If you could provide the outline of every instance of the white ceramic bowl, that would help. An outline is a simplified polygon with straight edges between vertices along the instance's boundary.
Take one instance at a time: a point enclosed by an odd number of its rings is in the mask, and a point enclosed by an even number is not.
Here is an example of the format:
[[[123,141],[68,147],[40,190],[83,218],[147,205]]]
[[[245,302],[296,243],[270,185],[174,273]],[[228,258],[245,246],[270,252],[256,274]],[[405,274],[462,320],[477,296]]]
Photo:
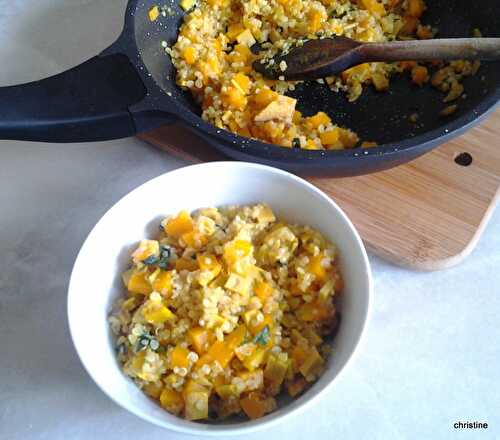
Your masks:
[[[124,197],[107,212],[90,233],[77,257],[70,280],[68,296],[68,314],[70,331],[78,354],[87,371],[101,389],[118,404],[140,417],[157,425],[180,432],[201,435],[233,435],[251,432],[280,422],[301,412],[318,400],[321,395],[331,390],[333,384],[354,353],[362,335],[367,319],[372,286],[369,262],[361,239],[350,221],[337,205],[321,191],[302,179],[281,170],[261,165],[239,162],[216,162],[182,168],[155,178],[139,187]],[[334,355],[330,358],[325,372],[312,388],[291,403],[260,419],[246,422],[227,424],[206,424],[187,421],[172,415],[162,409],[139,390],[133,382],[122,373],[117,362],[107,320],[110,307],[115,298],[123,293],[120,274],[127,266],[130,252],[141,238],[156,235],[160,218],[183,209],[193,210],[201,207],[267,202],[277,215],[289,222],[306,224],[316,228],[339,247],[341,267],[346,286],[342,295],[340,328],[334,342]]]

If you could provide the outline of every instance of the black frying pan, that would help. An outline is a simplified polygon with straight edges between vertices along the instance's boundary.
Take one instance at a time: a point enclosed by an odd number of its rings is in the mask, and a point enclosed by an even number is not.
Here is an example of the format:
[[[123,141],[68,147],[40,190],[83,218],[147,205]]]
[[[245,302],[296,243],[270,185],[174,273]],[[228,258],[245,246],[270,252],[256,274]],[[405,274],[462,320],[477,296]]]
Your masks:
[[[465,79],[466,99],[460,99],[458,111],[444,120],[439,117],[443,95],[432,87],[415,88],[406,77],[393,78],[389,93],[378,93],[368,88],[356,103],[348,103],[343,94],[334,94],[316,82],[300,85],[293,94],[298,100],[298,108],[307,116],[321,110],[330,114],[335,122],[353,129],[364,139],[377,141],[381,146],[375,148],[334,151],[315,151],[283,148],[235,135],[208,124],[199,117],[200,111],[189,94],[176,86],[174,70],[169,57],[161,46],[161,41],[175,42],[183,12],[175,0],[172,5],[177,14],[149,22],[148,11],[155,5],[165,3],[161,0],[130,0],[127,7],[124,30],[118,40],[101,54],[70,70],[40,81],[0,89],[0,138],[56,142],[94,141],[126,137],[174,121],[179,121],[193,130],[216,148],[232,158],[260,162],[302,173],[338,176],[358,175],[389,168],[414,159],[468,128],[493,108],[500,98],[500,62],[483,63],[478,75]],[[483,0],[472,6],[470,0],[428,0],[428,10],[424,21],[440,28],[439,37],[470,37],[473,28],[478,27],[485,36],[498,36],[500,24],[500,3],[496,0]],[[412,124],[407,117],[416,111],[420,116],[417,124]]]

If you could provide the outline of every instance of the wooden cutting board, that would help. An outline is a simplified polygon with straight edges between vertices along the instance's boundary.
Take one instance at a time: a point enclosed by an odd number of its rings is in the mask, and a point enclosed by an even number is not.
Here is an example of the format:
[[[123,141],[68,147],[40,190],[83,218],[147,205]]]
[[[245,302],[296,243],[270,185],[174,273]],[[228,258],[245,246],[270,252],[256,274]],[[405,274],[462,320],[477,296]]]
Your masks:
[[[421,270],[439,270],[458,264],[471,252],[478,240],[493,210],[500,191],[500,110],[497,110],[482,124],[411,163],[386,171],[360,177],[336,179],[332,178],[307,178],[314,184],[333,198],[353,221],[369,250],[379,256],[398,265]],[[227,159],[191,132],[177,125],[162,127],[139,137],[145,141],[193,163]],[[467,164],[471,157],[473,161],[467,167],[456,162]]]

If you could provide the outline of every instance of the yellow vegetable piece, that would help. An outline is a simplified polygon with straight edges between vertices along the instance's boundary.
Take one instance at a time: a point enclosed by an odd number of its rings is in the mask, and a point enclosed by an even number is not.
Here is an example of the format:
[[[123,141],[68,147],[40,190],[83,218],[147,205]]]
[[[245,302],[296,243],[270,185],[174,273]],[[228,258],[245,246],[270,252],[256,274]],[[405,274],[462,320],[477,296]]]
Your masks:
[[[134,271],[130,276],[127,284],[127,288],[131,293],[147,295],[153,291],[152,287],[149,282],[148,277],[148,271],[138,272]]]
[[[371,12],[375,15],[380,17],[385,15],[386,13],[385,9],[383,4],[376,0],[360,0],[360,4],[366,9]]]
[[[217,341],[212,344],[206,354],[200,358],[196,365],[198,367],[202,366],[202,365],[216,361],[224,368],[227,366],[233,357],[235,349],[242,343],[246,335],[247,331],[245,326],[241,325],[230,334],[225,337],[224,341]]]
[[[143,311],[143,315],[147,322],[157,325],[173,319],[175,318],[175,314],[169,309],[165,306],[161,305],[161,306],[154,307],[148,308],[150,307],[145,307]]]
[[[235,385],[229,384],[223,384],[215,387],[216,392],[222,399],[227,400],[231,398],[232,397],[238,396],[238,393]]]
[[[180,3],[180,5],[184,11],[188,11],[189,10],[196,4],[196,0],[181,0]]]
[[[252,32],[248,29],[246,29],[236,37],[237,42],[241,44],[243,44],[249,47],[253,46],[256,42],[255,38],[253,37]]]
[[[318,255],[311,257],[306,269],[309,272],[314,275],[316,280],[321,282],[325,280],[327,276],[327,272],[325,268],[322,263],[323,259],[325,258],[323,254],[318,254]]]
[[[205,276],[200,282],[201,285],[205,286],[211,281],[218,276],[222,269],[221,265],[218,261],[216,256],[212,254],[206,254],[197,256],[197,261],[200,269],[209,273],[209,276]]]
[[[320,149],[318,145],[311,139],[307,139],[306,144],[304,147],[304,149],[311,150],[316,150]]]
[[[188,330],[187,335],[187,339],[189,343],[199,355],[203,354],[207,351],[210,340],[209,333],[207,330],[202,327],[195,327]]]
[[[208,407],[209,391],[197,391],[187,394],[185,398],[185,418],[188,420],[195,420],[206,419],[208,416]]]
[[[132,358],[131,363],[132,368],[136,374],[139,374],[142,370],[143,365],[145,360],[146,352],[146,350],[143,350],[138,353]]]
[[[183,50],[183,52],[182,55],[187,64],[189,64],[190,65],[195,63],[196,59],[196,50],[191,46],[190,46]]]
[[[173,286],[172,285],[172,271],[161,271],[154,280],[152,284],[153,289],[158,292],[165,296],[170,295],[172,291]]]
[[[339,140],[339,130],[336,128],[332,129],[334,130],[330,130],[320,133],[320,139],[323,145],[332,145],[338,142]]]
[[[332,122],[330,118],[326,113],[322,112],[318,112],[317,114],[311,117],[307,118],[306,122],[314,128],[318,128],[321,125],[325,126]]]
[[[264,370],[264,377],[268,380],[279,390],[279,387],[283,382],[288,369],[288,362],[280,360],[277,356],[272,355],[267,358],[266,368]]]
[[[157,382],[153,383],[148,383],[143,386],[142,390],[149,396],[155,399],[159,399],[163,389],[163,384],[160,382]]]
[[[251,81],[249,77],[242,73],[237,73],[233,78],[231,81],[232,84],[244,94],[248,94],[249,91],[251,86]]]
[[[148,13],[149,19],[149,20],[153,22],[154,21],[157,19],[160,13],[158,6],[155,6],[151,8]]]
[[[251,242],[243,240],[233,240],[225,245],[223,252],[223,257],[227,265],[231,266],[237,262],[241,258],[251,255],[253,252],[253,247]]]
[[[238,35],[242,33],[245,29],[242,23],[235,23],[237,24],[232,24],[228,26],[228,29],[226,35],[229,41],[234,41]]]
[[[172,369],[176,367],[179,368],[188,368],[190,363],[188,358],[189,350],[179,345],[177,345],[174,349],[171,354],[171,367]]]
[[[176,260],[175,267],[177,271],[187,270],[189,271],[193,271],[198,270],[198,265],[197,261],[190,258],[178,258],[180,259]]]
[[[267,406],[265,401],[259,397],[258,393],[250,393],[246,398],[240,399],[240,403],[241,407],[250,419],[256,419],[264,416],[267,410]]]
[[[160,396],[160,402],[161,406],[171,413],[177,415],[181,412],[184,406],[184,400],[182,394],[174,390],[168,388],[164,388]]]
[[[319,302],[313,302],[309,303],[306,303],[299,307],[297,311],[297,315],[298,319],[306,322],[310,322],[324,320],[330,317],[332,313],[331,309],[326,305]]]
[[[246,107],[247,103],[247,99],[243,93],[238,88],[233,86],[229,86],[225,92],[221,94],[221,99],[223,103],[226,107],[238,109],[238,110],[242,110]]]
[[[318,375],[320,372],[324,363],[324,361],[316,349],[316,348],[312,347],[309,351],[308,349],[307,357],[299,368],[300,373],[306,378],[311,375]]]
[[[322,17],[323,19],[321,12],[314,10],[309,16],[309,22],[308,29],[310,33],[314,33],[318,31],[321,27]]]
[[[199,232],[195,231],[191,231],[186,233],[181,236],[182,241],[186,244],[186,247],[195,248],[193,249],[198,249],[202,247],[208,242],[208,238],[203,234]]]
[[[187,211],[181,211],[177,216],[169,220],[165,228],[166,233],[170,236],[176,238],[180,238],[184,234],[189,232],[193,230],[193,223],[192,219],[190,215]]]
[[[292,122],[296,124],[300,122],[302,117],[302,113],[299,111],[295,110],[293,115]]]
[[[252,354],[244,358],[243,362],[242,362],[245,367],[246,368],[250,371],[252,371],[258,368],[263,362],[266,356],[267,352],[266,348],[261,347],[257,347],[252,353]]]
[[[266,106],[268,105],[273,101],[277,100],[279,94],[267,88],[263,88],[253,97],[253,101],[257,107],[261,108]]]

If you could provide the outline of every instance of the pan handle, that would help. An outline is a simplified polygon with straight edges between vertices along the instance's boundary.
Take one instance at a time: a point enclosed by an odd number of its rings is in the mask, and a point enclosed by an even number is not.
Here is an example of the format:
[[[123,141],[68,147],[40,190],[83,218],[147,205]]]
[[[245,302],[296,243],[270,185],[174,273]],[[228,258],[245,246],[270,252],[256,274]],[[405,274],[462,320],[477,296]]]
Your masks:
[[[116,53],[109,55],[99,55],[72,69],[42,80],[24,84],[0,88],[0,139],[22,140],[52,142],[83,142],[115,139],[134,135],[138,130],[128,107],[142,100],[147,93],[143,82],[126,55]],[[165,114],[166,123],[170,118]]]

